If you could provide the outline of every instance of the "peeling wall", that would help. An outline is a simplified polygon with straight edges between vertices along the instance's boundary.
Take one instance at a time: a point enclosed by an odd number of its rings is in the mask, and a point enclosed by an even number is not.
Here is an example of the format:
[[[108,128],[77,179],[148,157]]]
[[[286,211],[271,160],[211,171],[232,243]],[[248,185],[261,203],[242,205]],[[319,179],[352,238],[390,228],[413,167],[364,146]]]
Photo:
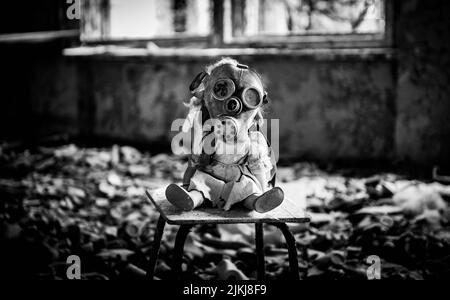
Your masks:
[[[75,135],[78,131],[78,76],[76,64],[68,62],[62,58],[59,59],[45,58],[35,62],[33,67],[28,70],[30,78],[30,89],[33,100],[31,103],[31,109],[36,125],[34,129],[37,133],[50,134],[67,133]]]
[[[261,73],[267,86],[271,103],[267,110],[267,118],[276,118],[280,120],[280,152],[282,158],[343,159],[388,159],[392,154],[394,119],[394,81],[391,74],[389,62],[383,59],[361,60],[358,56],[351,59],[331,60],[317,60],[313,57],[307,58],[296,58],[282,57],[269,59],[265,58],[237,57],[242,63],[249,64]],[[95,104],[92,128],[88,134],[146,141],[156,141],[170,144],[169,135],[171,124],[174,119],[184,117],[187,111],[182,102],[189,99],[188,86],[194,77],[207,62],[165,62],[155,63],[122,62],[102,60],[91,62],[91,68],[84,76],[94,92],[91,99]]]
[[[280,152],[282,156],[321,159],[384,159],[390,157],[393,137],[394,115],[392,110],[393,102],[393,83],[389,62],[383,59],[366,60],[357,56],[350,59],[317,60],[313,58],[292,60],[278,59],[267,62],[255,62],[257,69],[264,74],[272,100],[271,117],[280,119]]]
[[[188,86],[192,80],[193,74],[197,74],[201,69],[201,65],[197,63],[185,63],[181,64],[176,62],[160,63],[147,63],[128,61],[119,61],[102,60],[83,64],[78,68],[83,80],[82,90],[92,91],[86,95],[80,100],[86,104],[83,112],[89,116],[88,126],[83,128],[83,134],[90,135],[110,137],[141,142],[155,142],[170,143],[169,133],[172,121],[177,118],[184,118],[187,110],[183,103],[189,99]]]

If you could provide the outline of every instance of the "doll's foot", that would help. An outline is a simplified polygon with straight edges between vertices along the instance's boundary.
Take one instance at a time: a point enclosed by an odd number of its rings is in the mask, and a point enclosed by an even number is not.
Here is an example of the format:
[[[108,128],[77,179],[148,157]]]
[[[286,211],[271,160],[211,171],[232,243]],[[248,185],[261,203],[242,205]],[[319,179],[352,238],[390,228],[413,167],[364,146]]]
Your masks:
[[[281,188],[277,187],[275,187],[261,195],[262,196],[251,196],[249,197],[254,197],[252,206],[254,210],[260,213],[265,213],[270,211],[281,205],[284,199],[284,193]]]
[[[194,207],[194,202],[190,195],[188,191],[176,184],[170,184],[166,189],[165,194],[167,199],[170,203],[176,207],[185,211],[189,211],[193,209]]]

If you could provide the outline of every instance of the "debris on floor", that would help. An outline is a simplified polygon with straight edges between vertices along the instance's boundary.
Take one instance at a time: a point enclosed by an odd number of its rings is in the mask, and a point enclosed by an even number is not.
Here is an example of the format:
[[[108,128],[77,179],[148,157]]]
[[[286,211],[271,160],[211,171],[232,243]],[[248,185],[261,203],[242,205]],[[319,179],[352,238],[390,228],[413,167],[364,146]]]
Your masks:
[[[58,147],[44,147],[22,151],[0,150],[0,180],[1,278],[66,279],[67,259],[69,255],[79,255],[83,279],[144,279],[158,214],[144,196],[145,189],[154,189],[168,183],[181,181],[187,161],[165,154],[151,155],[128,146],[114,146],[110,148],[82,148],[72,144]],[[278,178],[287,195],[294,195],[304,202],[312,218],[310,226],[290,224],[299,248],[299,266],[302,271],[308,270],[308,279],[366,279],[371,256],[379,257],[382,279],[440,279],[450,277],[450,186],[433,181],[425,182],[394,174],[373,174],[368,178],[325,172],[311,163],[299,163],[289,167],[280,168]],[[183,263],[183,273],[186,278],[199,279],[234,279],[243,280],[256,277],[256,260],[253,241],[254,235],[252,226],[241,225],[205,225],[194,229],[186,242]],[[268,225],[265,231],[265,247],[267,279],[288,279],[288,256],[281,233]],[[171,279],[172,250],[177,226],[166,226],[155,275],[159,279]],[[302,254],[302,249],[307,249],[308,260]]]

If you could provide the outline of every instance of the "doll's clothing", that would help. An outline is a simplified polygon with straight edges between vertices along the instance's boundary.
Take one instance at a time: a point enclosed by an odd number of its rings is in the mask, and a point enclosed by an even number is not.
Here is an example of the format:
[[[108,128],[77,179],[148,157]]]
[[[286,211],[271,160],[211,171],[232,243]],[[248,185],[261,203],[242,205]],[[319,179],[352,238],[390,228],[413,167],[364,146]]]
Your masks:
[[[211,201],[214,205],[226,210],[230,209],[232,205],[241,201],[254,194],[259,194],[262,192],[262,188],[257,180],[244,165],[241,170],[241,168],[231,164],[229,167],[224,167],[218,164],[219,165],[209,166],[211,173],[197,169],[190,181],[188,191],[196,190],[201,192],[206,200]],[[220,178],[215,176],[218,172],[227,176]],[[230,180],[224,180],[225,178]]]
[[[267,143],[263,135],[259,132],[251,132],[248,140],[246,144],[247,154],[241,155],[239,160],[234,163],[225,163],[222,161],[228,161],[231,155],[212,155],[211,163],[198,169],[190,180],[189,191],[196,190],[201,192],[206,200],[211,201],[214,205],[227,210],[234,204],[244,200],[249,196],[254,194],[259,195],[263,193],[264,189],[254,175],[255,173],[262,172],[269,174],[272,168],[272,164],[269,156]]]
[[[268,174],[268,178],[270,177],[270,173],[273,167],[274,167],[271,160],[269,153],[269,148],[266,139],[262,133],[258,131],[253,131],[249,133],[250,142],[249,145],[248,166],[251,172],[256,173],[260,172],[264,172]]]

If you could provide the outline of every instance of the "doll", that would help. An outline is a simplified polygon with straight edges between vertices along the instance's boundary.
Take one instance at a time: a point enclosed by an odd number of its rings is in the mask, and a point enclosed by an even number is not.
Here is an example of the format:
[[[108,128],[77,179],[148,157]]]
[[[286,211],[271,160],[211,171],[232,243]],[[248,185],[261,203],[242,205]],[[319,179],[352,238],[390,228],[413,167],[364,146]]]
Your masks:
[[[190,110],[182,131],[193,131],[193,142],[188,167],[185,173],[182,186],[175,184],[169,185],[166,190],[166,197],[170,203],[180,209],[188,211],[200,206],[207,200],[214,206],[228,211],[235,204],[240,203],[250,210],[254,210],[260,213],[265,213],[279,206],[284,199],[284,192],[278,187],[273,187],[275,166],[267,140],[259,130],[250,130],[263,124],[262,107],[268,102],[266,93],[259,75],[254,71],[232,59],[225,58],[207,68],[195,78],[190,87],[193,96],[189,104]]]

